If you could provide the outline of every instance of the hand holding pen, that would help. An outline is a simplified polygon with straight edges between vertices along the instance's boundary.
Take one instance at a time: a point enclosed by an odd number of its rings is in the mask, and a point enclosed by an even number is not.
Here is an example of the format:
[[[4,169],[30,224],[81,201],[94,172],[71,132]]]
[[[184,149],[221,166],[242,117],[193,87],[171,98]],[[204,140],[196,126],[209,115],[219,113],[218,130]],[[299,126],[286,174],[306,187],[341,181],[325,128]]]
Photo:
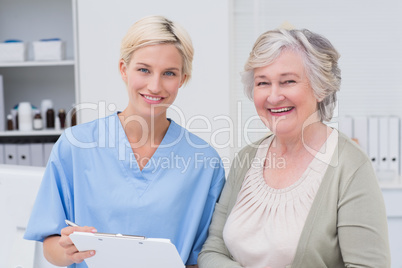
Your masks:
[[[88,251],[79,252],[69,237],[70,234],[76,231],[81,232],[90,232],[94,233],[98,231],[94,227],[90,227],[86,226],[82,227],[68,220],[64,220],[68,226],[68,227],[61,229],[61,236],[58,243],[64,250],[67,260],[73,263],[80,263],[87,258],[92,257],[96,252],[92,250]]]

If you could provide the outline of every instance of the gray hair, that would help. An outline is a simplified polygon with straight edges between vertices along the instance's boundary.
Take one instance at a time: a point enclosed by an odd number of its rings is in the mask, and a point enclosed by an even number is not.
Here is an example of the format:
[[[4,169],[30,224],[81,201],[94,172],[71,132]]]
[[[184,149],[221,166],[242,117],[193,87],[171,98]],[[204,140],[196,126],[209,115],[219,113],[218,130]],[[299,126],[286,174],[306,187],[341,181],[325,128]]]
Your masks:
[[[305,29],[299,30],[291,29],[293,30],[278,29],[263,33],[256,41],[245,65],[245,70],[242,74],[242,81],[244,85],[245,94],[253,101],[254,79],[254,69],[260,67],[266,66],[272,63],[277,58],[278,58],[283,50],[288,49],[292,50],[298,53],[302,56],[309,81],[315,96],[318,101],[318,112],[321,121],[331,121],[336,104],[336,92],[339,91],[341,82],[341,72],[337,63],[340,56],[329,40],[322,36]]]

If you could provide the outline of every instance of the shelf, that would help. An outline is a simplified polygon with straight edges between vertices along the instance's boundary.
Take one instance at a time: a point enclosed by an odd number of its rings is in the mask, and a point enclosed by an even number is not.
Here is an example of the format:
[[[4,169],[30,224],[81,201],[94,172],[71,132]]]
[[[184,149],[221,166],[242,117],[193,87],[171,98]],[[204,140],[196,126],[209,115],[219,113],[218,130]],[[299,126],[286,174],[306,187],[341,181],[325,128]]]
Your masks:
[[[50,66],[69,66],[69,65],[73,66],[75,63],[75,61],[73,60],[65,60],[61,61],[34,61],[14,62],[0,62],[0,68],[3,67],[31,67]]]
[[[37,143],[55,143],[63,132],[65,130],[38,130],[36,131],[4,131],[0,132],[0,144],[16,144]]]
[[[63,132],[63,130],[39,130],[33,131],[35,130],[29,131],[21,131],[15,130],[17,131],[4,131],[0,132],[0,137],[20,137],[25,136],[23,137],[32,136],[60,136]]]

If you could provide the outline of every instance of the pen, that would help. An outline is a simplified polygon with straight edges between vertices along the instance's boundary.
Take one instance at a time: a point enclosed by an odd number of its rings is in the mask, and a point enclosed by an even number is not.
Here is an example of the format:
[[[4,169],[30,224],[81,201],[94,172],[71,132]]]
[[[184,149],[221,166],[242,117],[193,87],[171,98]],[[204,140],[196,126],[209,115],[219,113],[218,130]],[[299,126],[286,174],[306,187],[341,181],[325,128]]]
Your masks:
[[[65,223],[70,226],[73,227],[77,227],[80,226],[75,223],[71,221],[67,220],[65,220]]]

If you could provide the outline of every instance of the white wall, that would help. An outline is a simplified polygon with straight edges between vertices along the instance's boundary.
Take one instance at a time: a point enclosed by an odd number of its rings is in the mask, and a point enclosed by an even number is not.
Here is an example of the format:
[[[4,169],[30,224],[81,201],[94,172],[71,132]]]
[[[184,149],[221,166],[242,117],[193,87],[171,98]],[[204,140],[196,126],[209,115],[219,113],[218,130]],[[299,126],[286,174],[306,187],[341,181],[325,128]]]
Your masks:
[[[78,97],[80,103],[87,103],[98,104],[103,101],[106,105],[106,114],[110,114],[109,104],[115,104],[118,110],[124,109],[127,104],[127,93],[118,71],[119,49],[121,40],[130,26],[140,18],[150,15],[162,15],[183,25],[192,37],[195,53],[193,65],[193,78],[187,86],[180,89],[178,97],[174,104],[182,110],[183,121],[175,111],[168,114],[178,123],[185,127],[189,127],[192,131],[213,144],[212,136],[222,139],[225,134],[214,135],[213,131],[228,125],[224,120],[214,120],[215,116],[225,115],[229,116],[229,27],[229,0],[223,1],[206,0],[200,1],[175,0],[169,1],[130,1],[126,0],[106,1],[86,0],[88,1],[77,1],[78,17],[78,41],[80,84],[80,93]],[[99,111],[84,109],[81,115],[82,123],[97,118]],[[211,131],[204,133],[193,131],[195,127],[205,128],[207,123],[198,116],[206,117],[211,124]],[[222,157],[229,154],[230,149],[226,147],[218,150]],[[102,111],[100,116],[104,115]]]

